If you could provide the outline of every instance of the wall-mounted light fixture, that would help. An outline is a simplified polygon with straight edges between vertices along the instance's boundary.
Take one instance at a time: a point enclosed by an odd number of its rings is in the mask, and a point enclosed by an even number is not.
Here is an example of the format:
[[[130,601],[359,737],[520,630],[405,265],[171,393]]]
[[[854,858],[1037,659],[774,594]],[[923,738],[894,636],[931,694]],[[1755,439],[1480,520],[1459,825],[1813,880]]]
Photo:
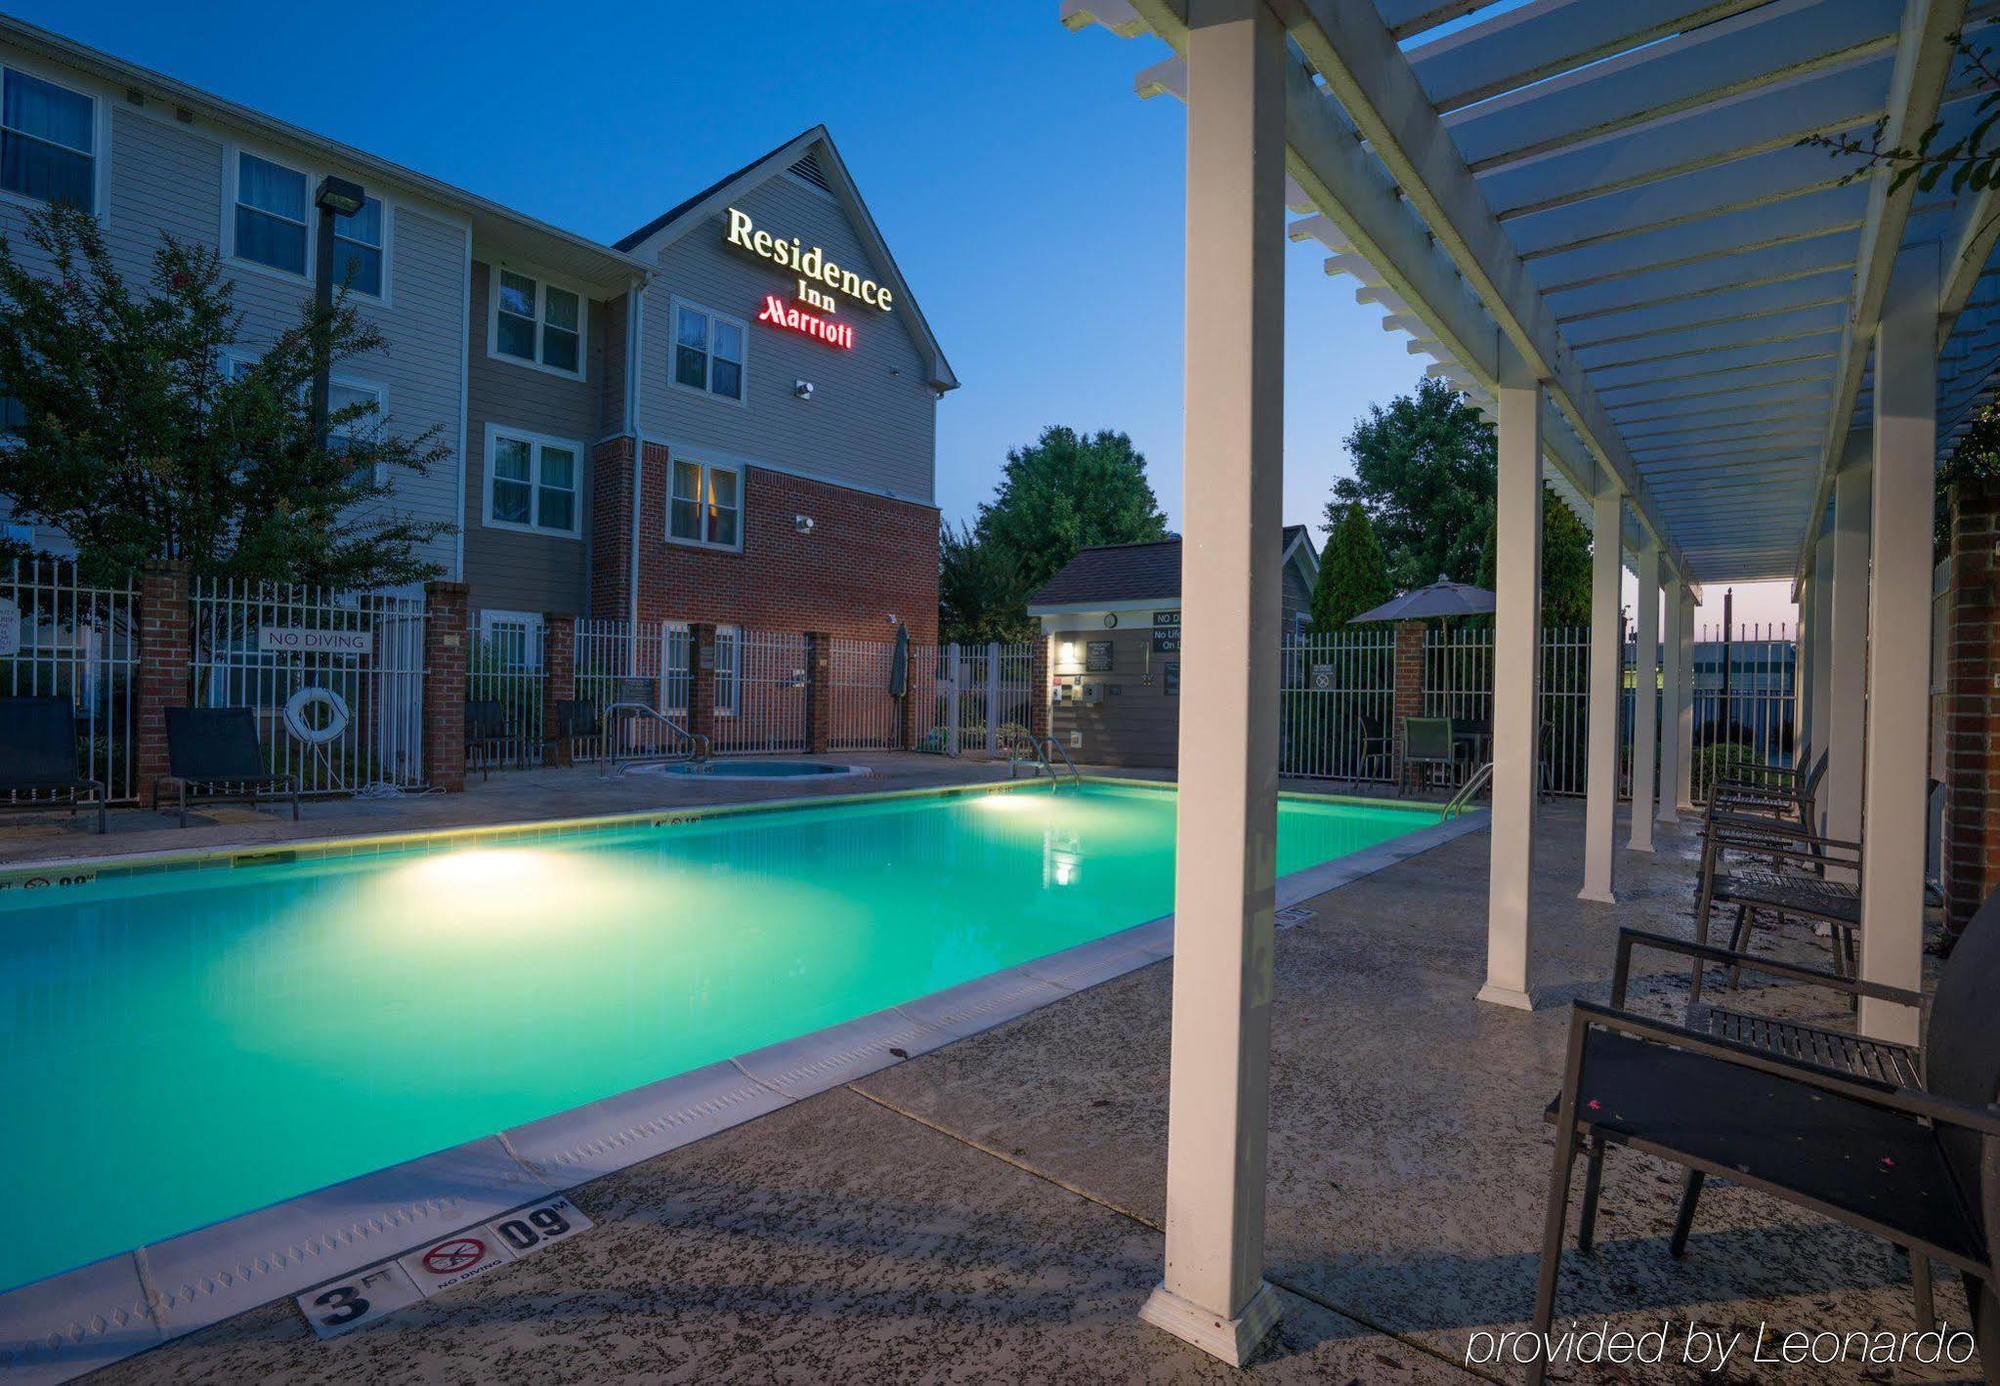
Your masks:
[[[801,378],[795,380],[793,390],[795,397],[803,401],[810,401],[814,395],[815,386],[813,382]]]
[[[803,514],[794,514],[794,524],[796,532],[802,535],[810,535],[815,527],[815,521],[811,516]]]
[[[1075,643],[1070,641],[1063,641],[1059,647],[1059,659],[1065,663],[1074,663],[1077,657]]]

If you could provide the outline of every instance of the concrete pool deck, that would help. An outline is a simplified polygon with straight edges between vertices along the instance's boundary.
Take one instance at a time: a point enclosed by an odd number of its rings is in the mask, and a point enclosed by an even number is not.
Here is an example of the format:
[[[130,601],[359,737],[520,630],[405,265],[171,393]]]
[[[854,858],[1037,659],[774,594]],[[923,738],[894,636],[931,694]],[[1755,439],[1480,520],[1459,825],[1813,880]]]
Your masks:
[[[107,1369],[105,1381],[757,1380],[985,1379],[1226,1380],[1235,1374],[1135,1319],[1160,1270],[1170,962],[1160,962],[591,1183],[573,1194],[593,1230],[338,1340],[318,1342],[286,1299]],[[1305,902],[1315,915],[1278,933],[1268,1267],[1286,1302],[1285,1326],[1250,1373],[1273,1380],[1436,1380],[1459,1378],[1472,1331],[1525,1326],[1531,1300],[1550,1141],[1541,1112],[1557,1083],[1570,996],[1602,994],[1618,922],[1686,934],[1692,834],[1666,830],[1657,857],[1623,853],[1619,908],[1577,902],[1582,823],[1576,805],[1547,806],[1538,869],[1540,1009],[1531,1016],[1474,1004],[1484,950],[1485,834],[1468,835]],[[1638,1327],[1911,1330],[1907,1268],[1890,1248],[1818,1217],[1726,1183],[1710,1185],[1686,1262],[1664,1254],[1679,1180],[1652,1159],[1618,1151],[1608,1163],[1597,1256],[1564,1259],[1563,1314]],[[1855,1368],[1797,1366],[1783,1381],[1861,1380]],[[1939,1314],[1963,1325],[1966,1306],[1954,1280],[1939,1279]],[[1657,959],[1649,989],[1669,998],[1686,981]],[[1971,1379],[1917,1367],[1879,1380]]]

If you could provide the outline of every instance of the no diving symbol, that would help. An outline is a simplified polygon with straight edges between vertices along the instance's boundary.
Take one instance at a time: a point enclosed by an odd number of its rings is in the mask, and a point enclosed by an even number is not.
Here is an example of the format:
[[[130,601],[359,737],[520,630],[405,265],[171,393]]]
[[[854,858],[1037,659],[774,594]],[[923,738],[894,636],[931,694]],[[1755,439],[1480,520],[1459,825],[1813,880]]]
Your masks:
[[[475,1238],[460,1238],[438,1244],[424,1253],[421,1264],[434,1275],[445,1276],[472,1266],[485,1256],[486,1248],[483,1242]]]

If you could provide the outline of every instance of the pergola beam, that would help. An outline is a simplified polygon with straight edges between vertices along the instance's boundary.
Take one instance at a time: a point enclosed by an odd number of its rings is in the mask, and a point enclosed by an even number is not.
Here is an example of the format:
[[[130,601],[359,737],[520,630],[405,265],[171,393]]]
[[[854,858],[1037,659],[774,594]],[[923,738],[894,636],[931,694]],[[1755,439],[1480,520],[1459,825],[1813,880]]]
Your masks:
[[[1822,514],[1833,486],[1878,323],[1915,197],[1916,179],[1906,179],[1892,193],[1891,178],[1877,174],[1871,181],[1852,311],[1845,336],[1831,416],[1822,449],[1820,477],[1808,515]],[[1937,118],[1955,54],[1951,38],[1965,23],[1966,0],[1908,0],[1898,46],[1887,119],[1881,142],[1886,149],[1913,145]],[[1797,546],[1792,595],[1795,599],[1810,562],[1816,535],[1807,531]]]
[[[1597,462],[1614,476],[1646,531],[1670,554],[1673,570],[1688,576],[1686,561],[1651,506],[1644,483],[1609,418],[1561,342],[1554,320],[1389,31],[1371,6],[1333,6],[1322,0],[1277,0],[1272,7],[1436,241],[1534,377],[1549,383],[1551,395]],[[1301,72],[1306,91],[1318,92]]]

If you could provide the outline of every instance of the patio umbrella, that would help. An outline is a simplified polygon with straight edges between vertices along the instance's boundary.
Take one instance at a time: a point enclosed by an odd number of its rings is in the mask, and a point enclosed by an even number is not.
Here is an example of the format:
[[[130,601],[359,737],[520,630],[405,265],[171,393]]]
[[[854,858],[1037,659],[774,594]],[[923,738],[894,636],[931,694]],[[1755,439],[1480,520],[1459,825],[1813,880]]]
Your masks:
[[[889,676],[889,691],[894,698],[901,699],[908,695],[909,651],[908,626],[898,623]]]
[[[1494,613],[1496,596],[1489,590],[1448,580],[1441,575],[1437,582],[1400,595],[1381,605],[1350,619],[1349,624],[1356,624]]]

